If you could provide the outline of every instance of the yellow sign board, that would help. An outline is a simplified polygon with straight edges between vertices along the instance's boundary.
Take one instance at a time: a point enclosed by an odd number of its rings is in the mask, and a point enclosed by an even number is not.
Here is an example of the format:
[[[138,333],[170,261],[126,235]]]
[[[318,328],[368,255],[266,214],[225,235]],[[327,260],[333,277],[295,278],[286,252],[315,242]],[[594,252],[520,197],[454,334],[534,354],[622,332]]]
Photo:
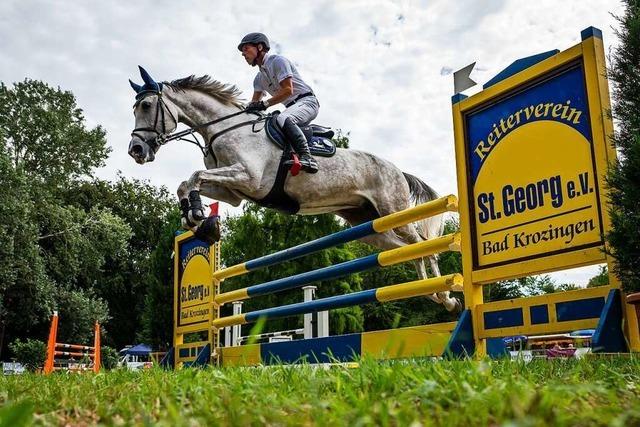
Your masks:
[[[473,270],[474,283],[483,283],[607,261],[603,252],[604,233],[608,227],[605,199],[604,178],[608,162],[616,154],[606,145],[612,128],[607,112],[609,105],[607,85],[604,76],[604,56],[601,37],[594,31],[581,43],[561,53],[549,52],[536,58],[526,58],[513,64],[513,69],[485,85],[485,90],[471,97],[460,100],[453,105],[463,248],[463,255],[469,258],[468,266]]]
[[[190,233],[184,233],[176,238],[174,263],[175,287],[174,297],[176,333],[185,333],[208,329],[213,313],[213,282],[212,278],[214,257],[214,247],[196,238]]]

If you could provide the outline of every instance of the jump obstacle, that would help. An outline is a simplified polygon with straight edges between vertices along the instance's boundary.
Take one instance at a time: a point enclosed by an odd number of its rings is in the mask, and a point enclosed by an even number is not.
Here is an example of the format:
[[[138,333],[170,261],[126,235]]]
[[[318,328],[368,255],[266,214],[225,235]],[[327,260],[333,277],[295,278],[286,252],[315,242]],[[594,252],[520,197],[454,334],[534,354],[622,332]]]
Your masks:
[[[241,325],[236,325],[224,328],[224,346],[228,347],[240,345],[247,342],[261,342],[264,340],[271,342],[292,341],[294,337],[298,336],[308,339],[316,337],[325,337],[329,336],[329,320],[328,311],[317,312],[305,314],[303,320],[303,328],[262,333],[254,335],[242,336],[241,331]],[[308,302],[315,299],[315,292],[318,286],[303,286],[303,301]],[[242,313],[243,301],[233,301],[233,315]]]
[[[609,162],[615,159],[615,151],[607,142],[612,130],[601,31],[591,27],[582,32],[582,42],[563,52],[553,51],[518,60],[483,86],[483,91],[469,98],[459,93],[452,97],[459,199],[451,195],[326,236],[286,250],[222,269],[214,260],[219,259],[218,246],[210,246],[187,233],[175,237],[174,346],[162,363],[173,367],[205,365],[212,362],[225,366],[279,363],[348,361],[366,355],[376,358],[502,356],[508,353],[502,337],[564,333],[593,327],[592,352],[640,351],[638,320],[631,306],[621,298],[620,284],[612,272],[604,236],[610,227],[604,178]],[[464,292],[465,308],[457,322],[283,342],[220,348],[220,331],[226,327],[268,319],[292,316],[375,302],[386,302],[422,296],[443,291]],[[220,317],[221,305],[274,293],[375,268],[380,268],[448,250],[462,251],[464,274],[455,274],[224,317]],[[387,251],[332,266],[231,291],[222,291],[223,280],[284,262],[446,212],[460,213],[461,232]],[[609,286],[577,290],[484,304],[481,286],[497,281],[598,263],[609,263]],[[185,343],[185,334],[206,334],[206,340]]]
[[[98,322],[95,322],[94,329],[94,346],[89,346],[61,343],[57,342],[57,333],[59,317],[56,310],[52,316],[50,331],[47,348],[47,356],[43,371],[46,375],[50,374],[55,370],[78,371],[86,371],[91,370],[96,373],[100,370],[101,366],[100,333],[100,326]],[[75,365],[80,365],[84,359],[89,359],[91,363],[86,367],[72,366]]]

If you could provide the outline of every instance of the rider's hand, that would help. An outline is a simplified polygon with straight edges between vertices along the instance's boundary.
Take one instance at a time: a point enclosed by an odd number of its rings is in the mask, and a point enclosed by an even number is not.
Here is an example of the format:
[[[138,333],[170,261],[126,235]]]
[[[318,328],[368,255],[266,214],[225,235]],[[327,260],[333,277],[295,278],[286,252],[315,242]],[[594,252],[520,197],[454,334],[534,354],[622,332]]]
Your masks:
[[[255,102],[251,102],[245,107],[245,111],[250,112],[257,112],[261,111],[266,110],[268,106],[266,104],[264,101],[257,101]]]

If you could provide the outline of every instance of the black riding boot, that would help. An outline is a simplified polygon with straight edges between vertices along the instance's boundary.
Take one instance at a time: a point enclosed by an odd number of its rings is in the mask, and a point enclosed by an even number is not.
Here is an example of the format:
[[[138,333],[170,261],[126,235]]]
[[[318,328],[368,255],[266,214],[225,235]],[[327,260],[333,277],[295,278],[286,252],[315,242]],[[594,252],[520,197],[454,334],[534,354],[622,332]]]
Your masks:
[[[285,135],[292,144],[299,157],[299,160],[303,170],[311,174],[318,172],[318,165],[315,159],[310,154],[310,152],[306,138],[304,134],[299,127],[295,124],[291,118],[287,118],[282,128]],[[290,166],[293,165],[293,160],[287,160],[284,165]]]

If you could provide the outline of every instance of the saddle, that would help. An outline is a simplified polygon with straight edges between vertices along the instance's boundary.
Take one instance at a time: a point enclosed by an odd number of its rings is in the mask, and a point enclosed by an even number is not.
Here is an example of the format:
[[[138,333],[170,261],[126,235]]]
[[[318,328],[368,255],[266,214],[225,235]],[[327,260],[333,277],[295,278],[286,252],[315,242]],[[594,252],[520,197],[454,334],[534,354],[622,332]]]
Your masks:
[[[309,125],[301,128],[306,138],[311,154],[315,156],[330,157],[334,155],[336,151],[336,147],[332,139],[335,135],[334,131],[330,128],[314,124]],[[274,112],[267,120],[265,127],[267,135],[272,142],[283,150],[291,146],[276,121],[279,112]]]
[[[283,150],[273,186],[269,192],[264,198],[253,201],[262,206],[275,209],[288,214],[294,214],[298,212],[300,207],[298,202],[287,194],[284,190],[285,181],[289,172],[289,168],[284,163],[292,158],[297,161],[294,151],[277,123],[276,119],[279,112],[275,112],[268,117],[265,126],[265,131],[271,141]],[[334,142],[330,138],[334,137],[334,132],[329,128],[313,124],[301,128],[307,140],[311,154],[316,156],[331,157],[336,153],[336,147]],[[292,167],[292,175],[297,175],[297,170],[294,172]]]

